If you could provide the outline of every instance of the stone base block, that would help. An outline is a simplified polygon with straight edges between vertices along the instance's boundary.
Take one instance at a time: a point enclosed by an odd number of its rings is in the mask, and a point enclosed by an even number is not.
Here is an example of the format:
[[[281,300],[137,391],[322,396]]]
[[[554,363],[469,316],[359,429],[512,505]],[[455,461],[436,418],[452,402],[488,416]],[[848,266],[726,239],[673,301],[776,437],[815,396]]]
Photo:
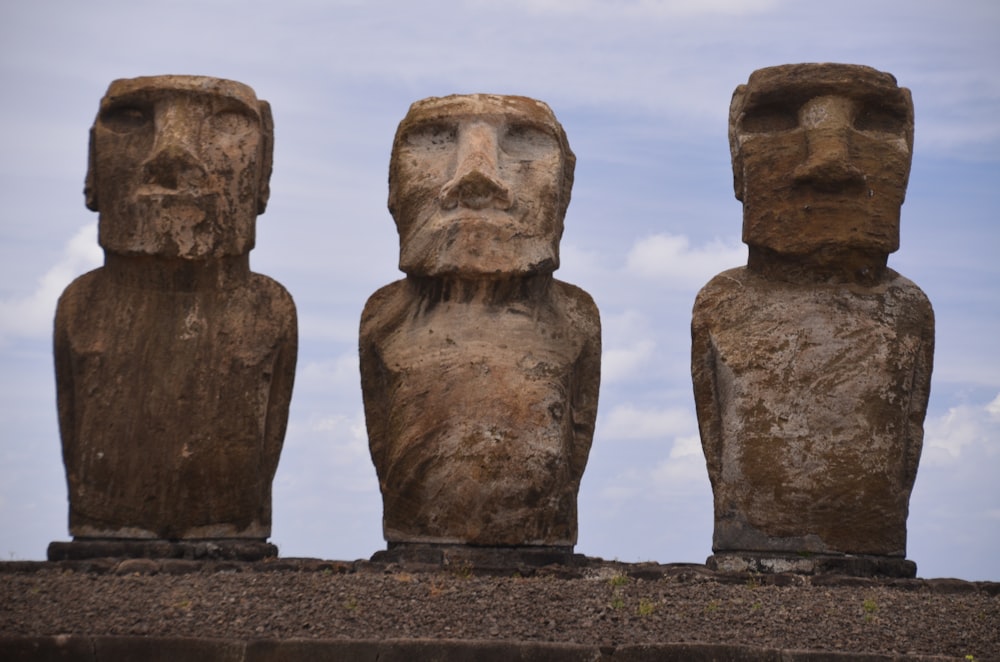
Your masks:
[[[388,549],[376,552],[371,558],[372,562],[390,563],[423,564],[447,568],[473,568],[479,570],[513,571],[520,567],[539,567],[556,564],[566,566],[578,565],[587,562],[584,555],[574,554],[572,546],[537,546],[489,547],[455,544],[411,543],[389,543]]]
[[[801,554],[782,554],[770,552],[724,552],[715,554],[707,559],[706,566],[712,570],[723,572],[751,572],[771,574],[780,573],[791,573],[809,575],[832,574],[860,577],[912,578],[916,576],[916,563],[905,558],[867,555]]]
[[[46,554],[49,561],[80,560],[99,558],[130,558],[255,561],[278,556],[278,547],[263,540],[225,539],[170,541],[166,540],[76,539],[71,542],[51,542]]]

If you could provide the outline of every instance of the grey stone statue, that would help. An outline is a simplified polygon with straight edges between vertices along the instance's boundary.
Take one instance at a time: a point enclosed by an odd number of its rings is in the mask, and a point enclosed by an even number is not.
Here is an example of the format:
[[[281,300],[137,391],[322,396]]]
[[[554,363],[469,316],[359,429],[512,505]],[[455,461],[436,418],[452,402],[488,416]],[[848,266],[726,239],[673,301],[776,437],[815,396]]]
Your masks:
[[[909,173],[913,140],[913,107],[908,89],[898,87],[893,76],[867,67],[836,64],[800,64],[760,69],[734,92],[730,117],[730,137],[736,195],[743,203],[743,239],[749,246],[748,265],[717,275],[699,292],[692,317],[692,372],[699,425],[715,502],[714,560],[721,568],[816,571],[825,567],[869,573],[913,575],[916,566],[905,560],[908,505],[920,455],[933,359],[934,323],[931,305],[918,286],[887,267],[887,255],[898,249],[900,212]],[[867,562],[850,566],[845,556],[865,557]]]

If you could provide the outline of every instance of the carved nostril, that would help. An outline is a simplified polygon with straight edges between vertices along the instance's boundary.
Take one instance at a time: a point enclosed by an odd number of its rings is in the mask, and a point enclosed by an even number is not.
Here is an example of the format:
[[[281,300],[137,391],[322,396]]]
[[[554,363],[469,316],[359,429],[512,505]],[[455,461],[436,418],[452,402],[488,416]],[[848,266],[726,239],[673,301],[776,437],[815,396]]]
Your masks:
[[[442,207],[446,209],[454,209],[460,205],[472,209],[483,209],[487,208],[508,209],[513,205],[513,197],[509,188],[497,179],[486,174],[479,169],[473,169],[449,182],[443,187],[440,198]]]
[[[183,148],[175,145],[170,145],[157,152],[155,156],[144,165],[143,172],[143,183],[159,186],[171,190],[180,190],[196,186],[205,178],[206,172],[204,168],[190,152]]]
[[[794,181],[798,184],[809,185],[822,190],[839,190],[853,186],[860,186],[864,184],[864,175],[859,169],[845,160],[839,159],[811,159],[796,168],[793,175]]]
[[[795,168],[793,178],[796,184],[808,185],[821,190],[841,190],[852,187],[860,187],[864,185],[864,173],[850,162],[848,147],[845,140],[839,137],[809,140],[809,155],[806,161]]]

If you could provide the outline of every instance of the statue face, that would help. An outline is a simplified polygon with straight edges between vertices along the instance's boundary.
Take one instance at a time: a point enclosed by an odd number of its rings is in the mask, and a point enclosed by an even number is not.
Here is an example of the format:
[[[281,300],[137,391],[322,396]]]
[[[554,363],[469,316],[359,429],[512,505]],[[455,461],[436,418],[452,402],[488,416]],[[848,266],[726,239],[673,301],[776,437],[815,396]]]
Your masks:
[[[730,136],[736,193],[744,205],[744,242],[783,254],[804,256],[825,249],[854,249],[886,255],[898,249],[900,207],[903,201],[910,167],[913,139],[913,108],[908,89],[897,87],[893,76],[859,65],[807,64],[774,67],[753,72],[747,85],[738,87],[734,95],[730,118]]]
[[[561,127],[546,104],[522,97],[470,95],[427,99],[413,104],[396,133],[390,167],[389,206],[400,236],[400,269],[408,274],[428,276],[496,277],[551,272],[559,266],[559,246],[575,161]]]
[[[271,119],[267,102],[259,102],[250,88],[232,81],[192,76],[158,76],[114,81],[103,99],[91,136],[91,160],[87,192],[89,208],[100,212],[99,237],[102,247],[113,253],[199,259],[247,253],[253,246],[255,219],[266,203],[270,171]]]

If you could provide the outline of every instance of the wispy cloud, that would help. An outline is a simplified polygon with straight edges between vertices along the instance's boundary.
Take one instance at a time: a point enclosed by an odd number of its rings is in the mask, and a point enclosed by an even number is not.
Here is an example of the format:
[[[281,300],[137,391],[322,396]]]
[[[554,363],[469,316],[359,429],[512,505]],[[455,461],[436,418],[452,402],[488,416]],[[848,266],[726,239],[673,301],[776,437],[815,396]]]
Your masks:
[[[66,243],[61,259],[41,277],[32,293],[25,297],[0,301],[0,341],[15,337],[41,337],[51,334],[57,299],[67,285],[77,276],[99,266],[103,261],[103,253],[97,242],[97,225],[95,221],[83,227]]]
[[[928,419],[925,424],[923,463],[933,465],[951,465],[959,462],[973,450],[981,451],[991,456],[1000,457],[1000,393],[996,398],[984,405],[965,404],[953,407],[939,417]]]
[[[630,404],[623,404],[613,408],[609,414],[602,419],[600,427],[602,437],[611,439],[634,440],[647,440],[654,439],[665,440],[680,436],[690,436],[691,432],[697,430],[696,423],[693,414],[686,409],[676,408],[640,408]]]
[[[692,247],[688,238],[682,235],[656,234],[636,241],[626,259],[626,271],[667,287],[682,287],[701,286],[716,274],[726,269],[745,265],[747,252],[745,246],[729,242],[715,241],[699,247]]]

